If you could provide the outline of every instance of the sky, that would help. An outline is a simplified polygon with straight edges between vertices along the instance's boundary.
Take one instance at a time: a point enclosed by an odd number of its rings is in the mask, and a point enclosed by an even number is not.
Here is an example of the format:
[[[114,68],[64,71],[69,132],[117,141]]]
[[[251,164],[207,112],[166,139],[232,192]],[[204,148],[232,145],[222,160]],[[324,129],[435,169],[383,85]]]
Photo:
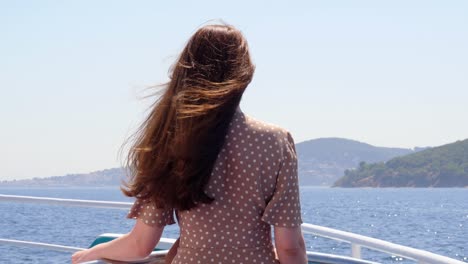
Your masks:
[[[325,137],[338,137],[356,140],[376,146],[409,148],[441,145],[468,138],[468,1],[394,0],[390,1],[332,0],[308,1],[118,1],[114,0],[50,1],[0,1],[0,180],[6,180],[83,173],[121,166],[125,152],[119,154],[122,145],[141,122],[154,98],[144,99],[149,86],[167,82],[169,68],[192,34],[203,25],[224,21],[240,29],[248,40],[256,70],[253,80],[243,97],[240,108],[248,115],[284,127],[292,133],[296,142]]]

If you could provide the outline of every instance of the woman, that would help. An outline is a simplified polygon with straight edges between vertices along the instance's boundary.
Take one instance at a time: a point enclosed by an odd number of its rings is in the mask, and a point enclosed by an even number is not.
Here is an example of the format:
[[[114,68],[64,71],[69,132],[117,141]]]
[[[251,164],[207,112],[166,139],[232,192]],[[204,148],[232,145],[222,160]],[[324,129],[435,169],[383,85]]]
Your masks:
[[[239,107],[242,94],[252,79],[254,71],[246,41],[239,30],[227,25],[209,25],[201,28],[190,39],[173,68],[170,80],[164,92],[137,134],[136,140],[129,153],[127,166],[132,170],[133,179],[122,189],[125,195],[137,198],[128,216],[137,220],[131,232],[113,241],[73,254],[72,261],[76,263],[102,258],[121,260],[134,260],[146,257],[159,241],[165,225],[174,224],[174,213],[177,213],[181,236],[177,252],[171,263],[306,263],[305,247],[300,227],[301,221],[297,172],[297,161],[293,140],[290,134],[282,128],[256,120],[244,114]],[[276,253],[272,244],[271,225],[274,226]]]

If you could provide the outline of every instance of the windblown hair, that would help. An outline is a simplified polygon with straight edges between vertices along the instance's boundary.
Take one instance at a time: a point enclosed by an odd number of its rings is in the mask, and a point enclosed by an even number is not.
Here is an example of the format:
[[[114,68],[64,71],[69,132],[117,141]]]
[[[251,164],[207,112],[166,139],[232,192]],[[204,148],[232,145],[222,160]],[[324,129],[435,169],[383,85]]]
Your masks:
[[[243,93],[252,79],[255,68],[251,61],[247,43],[240,31],[229,25],[209,25],[201,28],[191,37],[178,59],[171,69],[170,80],[152,110],[135,135],[135,140],[128,154],[126,167],[130,172],[130,179],[121,188],[125,195],[153,201],[160,208],[174,208],[180,210],[189,210],[201,203],[209,203],[214,200],[205,193],[205,188],[209,180],[216,160],[225,140],[229,125],[240,102]]]

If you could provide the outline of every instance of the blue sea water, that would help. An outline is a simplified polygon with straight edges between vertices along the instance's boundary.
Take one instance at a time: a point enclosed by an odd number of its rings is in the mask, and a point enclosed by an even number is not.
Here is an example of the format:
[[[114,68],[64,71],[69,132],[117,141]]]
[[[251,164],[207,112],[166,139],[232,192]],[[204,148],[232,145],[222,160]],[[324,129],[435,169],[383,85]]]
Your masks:
[[[302,214],[304,222],[335,228],[381,239],[400,244],[422,249],[468,262],[468,189],[353,189],[301,187]],[[133,220],[125,219],[126,211],[111,209],[99,209],[13,203],[0,203],[0,238],[16,239],[83,247],[88,247],[97,235],[103,233],[126,233],[132,228]],[[122,195],[117,188],[0,188],[0,194],[8,194],[83,199],[122,201],[132,201]],[[70,254],[38,249],[32,249],[10,246],[0,245],[0,263],[70,263]],[[305,235],[308,250],[339,254],[350,255],[350,245],[310,235]],[[410,261],[364,249],[362,253],[364,258],[383,263],[415,263]],[[166,228],[164,237],[178,237],[177,225]]]

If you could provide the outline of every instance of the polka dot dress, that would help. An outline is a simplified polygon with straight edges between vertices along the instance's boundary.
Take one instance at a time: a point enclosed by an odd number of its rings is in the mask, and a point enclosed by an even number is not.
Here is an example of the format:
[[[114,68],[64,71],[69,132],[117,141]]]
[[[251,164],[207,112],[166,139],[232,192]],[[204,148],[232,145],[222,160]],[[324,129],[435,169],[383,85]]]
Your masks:
[[[300,207],[297,168],[297,159],[293,140],[289,132],[279,127],[256,120],[246,115],[238,108],[230,125],[224,146],[219,154],[206,190],[207,194],[215,199],[211,204],[202,204],[188,211],[178,211],[181,236],[179,249],[172,264],[205,263],[227,263],[264,264],[279,263],[275,257],[271,236],[271,225],[281,227],[297,227],[302,223]],[[128,216],[130,218],[141,218],[146,224],[163,226],[175,223],[173,210],[162,210],[143,200],[136,200]]]

